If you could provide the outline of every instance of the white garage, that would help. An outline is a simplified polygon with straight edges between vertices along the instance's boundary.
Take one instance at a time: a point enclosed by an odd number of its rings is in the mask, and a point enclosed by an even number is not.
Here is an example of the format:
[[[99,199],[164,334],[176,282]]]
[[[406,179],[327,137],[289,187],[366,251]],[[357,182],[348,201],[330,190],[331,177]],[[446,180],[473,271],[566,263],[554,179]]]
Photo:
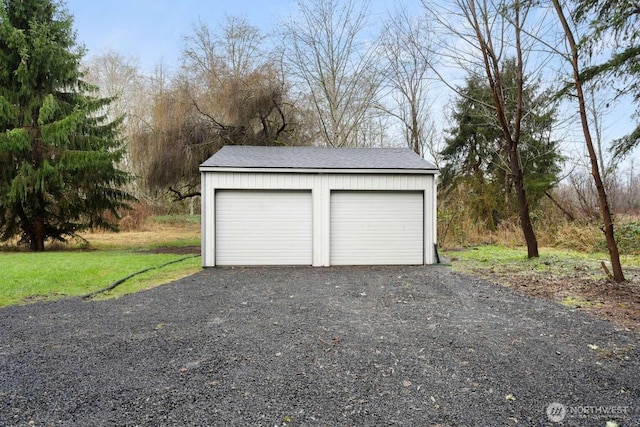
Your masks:
[[[319,266],[340,265],[407,264],[430,264],[436,262],[436,168],[408,149],[226,146],[201,165],[202,189],[202,260],[205,267],[229,265],[308,265]]]

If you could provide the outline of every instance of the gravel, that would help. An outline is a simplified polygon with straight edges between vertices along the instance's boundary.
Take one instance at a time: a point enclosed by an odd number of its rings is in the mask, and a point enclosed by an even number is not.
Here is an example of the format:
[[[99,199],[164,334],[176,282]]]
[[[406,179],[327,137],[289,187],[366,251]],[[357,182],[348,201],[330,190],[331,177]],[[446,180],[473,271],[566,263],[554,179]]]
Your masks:
[[[452,272],[441,266],[382,267],[280,268],[214,268],[157,288],[115,300],[89,302],[72,299],[0,309],[0,426],[157,426],[161,425],[290,426],[421,426],[598,425],[640,425],[640,335],[545,300],[521,296],[508,289]]]

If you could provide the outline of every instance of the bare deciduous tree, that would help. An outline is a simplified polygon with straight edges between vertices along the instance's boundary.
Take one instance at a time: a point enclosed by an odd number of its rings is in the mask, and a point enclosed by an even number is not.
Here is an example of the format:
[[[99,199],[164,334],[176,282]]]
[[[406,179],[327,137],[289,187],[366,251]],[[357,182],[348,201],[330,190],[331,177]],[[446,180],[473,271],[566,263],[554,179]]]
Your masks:
[[[120,167],[130,173],[137,174],[138,171],[135,164],[131,161],[131,138],[139,127],[141,120],[149,106],[146,88],[145,79],[140,70],[137,58],[125,55],[113,50],[107,50],[91,57],[85,65],[85,80],[98,88],[101,96],[114,100],[105,107],[107,116],[112,120],[122,120],[121,132],[126,141],[126,152],[120,163]],[[136,196],[140,195],[137,183],[133,181],[128,184],[127,190]]]
[[[605,238],[612,266],[614,280],[618,282],[625,281],[617,243],[615,238],[613,217],[604,183],[602,179],[598,157],[593,141],[589,124],[587,104],[582,82],[581,73],[580,52],[575,37],[564,10],[559,0],[552,0],[552,2],[563,30],[569,51],[565,57],[571,65],[572,73],[572,80],[578,104],[582,129],[591,164],[591,171],[597,191],[601,214],[604,225]]]
[[[137,98],[144,89],[144,79],[140,71],[139,66],[138,59],[134,57],[124,55],[114,50],[106,50],[90,58],[86,65],[86,78],[89,83],[96,85],[99,89],[102,96],[113,98],[115,99],[110,107],[109,113],[115,118],[126,114],[133,109],[136,104]]]
[[[264,64],[265,54],[262,49],[262,45],[265,38],[259,29],[251,24],[244,18],[228,16],[219,34],[214,32],[207,24],[200,22],[194,25],[193,34],[184,38],[183,61],[185,66],[195,73],[207,79],[213,79],[219,82],[231,78],[240,80],[249,75]]]
[[[431,31],[427,24],[427,19],[419,16],[412,16],[406,9],[401,7],[388,21],[383,34],[381,48],[383,59],[381,74],[385,77],[383,85],[389,90],[381,108],[388,114],[400,121],[407,146],[418,154],[422,156],[435,131],[435,126],[431,120],[428,95],[429,79],[430,72],[436,60]]]
[[[368,3],[354,0],[312,0],[298,2],[298,15],[285,25],[283,53],[283,58],[292,76],[300,82],[306,92],[310,93],[310,100],[315,112],[321,143],[330,146],[353,146],[364,145],[359,137],[362,133],[360,128],[366,120],[379,90],[380,83],[375,71],[377,40],[363,40],[362,36],[367,24],[367,15]]]
[[[261,52],[263,36],[257,28],[238,18],[227,18],[226,24],[217,34],[203,23],[196,24],[192,35],[185,38],[182,69],[165,85],[163,76],[156,80],[162,84],[157,85],[149,125],[136,136],[137,158],[145,164],[144,175],[149,186],[158,189],[168,189],[179,199],[199,194],[199,182],[198,165],[225,144],[246,144],[261,145],[290,144],[290,112],[284,101],[286,89],[278,64]]]

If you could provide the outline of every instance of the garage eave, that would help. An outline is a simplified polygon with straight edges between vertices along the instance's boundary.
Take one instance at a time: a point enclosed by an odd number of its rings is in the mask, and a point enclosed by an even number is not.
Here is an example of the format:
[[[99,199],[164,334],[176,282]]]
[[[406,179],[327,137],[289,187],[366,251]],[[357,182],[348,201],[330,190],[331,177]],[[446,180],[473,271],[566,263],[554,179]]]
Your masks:
[[[379,168],[359,169],[301,168],[285,168],[233,167],[224,167],[202,166],[198,169],[202,172],[217,172],[248,173],[284,173],[317,174],[403,174],[426,175],[438,175],[438,169],[383,169]]]

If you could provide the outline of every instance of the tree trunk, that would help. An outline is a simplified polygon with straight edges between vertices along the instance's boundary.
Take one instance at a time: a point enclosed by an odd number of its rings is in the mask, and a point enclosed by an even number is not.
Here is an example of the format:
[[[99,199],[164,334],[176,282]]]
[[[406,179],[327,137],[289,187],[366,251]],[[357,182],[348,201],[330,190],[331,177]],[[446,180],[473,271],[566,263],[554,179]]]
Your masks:
[[[524,186],[523,172],[520,166],[519,158],[517,148],[517,144],[513,141],[509,141],[509,153],[514,186],[516,193],[521,227],[527,246],[528,258],[535,258],[539,257],[538,244],[534,229],[530,217],[529,207]]]
[[[571,50],[571,63],[573,68],[574,80],[579,106],[580,117],[585,140],[591,163],[591,173],[593,177],[597,191],[600,209],[604,225],[605,238],[613,271],[613,277],[616,282],[623,282],[625,279],[621,265],[618,247],[615,238],[613,220],[611,210],[607,198],[606,190],[601,177],[598,159],[594,146],[590,132],[583,89],[579,71],[578,49],[572,32],[568,24],[561,6],[558,0],[552,0],[558,16],[561,22],[568,43]]]
[[[537,238],[531,222],[528,201],[524,186],[524,175],[521,166],[518,148],[518,144],[520,140],[522,119],[524,114],[523,107],[524,75],[524,67],[522,51],[520,19],[520,2],[516,0],[514,4],[516,45],[517,63],[518,70],[517,75],[518,82],[516,116],[514,124],[513,138],[509,140],[509,150],[512,173],[516,191],[522,230],[527,244],[528,258],[535,258],[539,257]],[[502,125],[507,129],[509,124],[505,123]]]
[[[32,225],[32,229],[30,245],[30,250],[36,252],[41,252],[45,250],[46,230],[46,220],[45,199],[43,193],[37,193],[35,196],[37,201],[35,217],[31,217]]]
[[[504,201],[505,205],[504,208],[505,215],[506,217],[506,213],[510,211],[511,205],[511,193],[510,195],[511,187],[508,173],[506,173],[505,172],[503,186],[504,184],[504,196],[505,194]]]
[[[43,218],[38,218],[34,220],[33,227],[32,235],[30,237],[30,250],[36,252],[40,252],[44,251],[44,245],[46,237],[45,228],[45,222]]]
[[[475,1],[469,1],[471,23],[475,29],[476,35],[483,58],[484,66],[496,109],[497,119],[504,136],[506,149],[508,153],[512,177],[517,199],[520,222],[527,247],[528,257],[533,258],[539,256],[537,239],[531,222],[528,202],[524,185],[524,175],[521,168],[518,147],[518,142],[520,138],[520,126],[523,115],[522,100],[522,93],[524,84],[521,46],[519,33],[520,29],[520,5],[517,1],[514,8],[515,14],[516,44],[518,71],[517,105],[514,120],[514,129],[511,128],[506,109],[507,104],[504,95],[499,59],[492,44],[491,38],[483,36],[482,27],[489,35],[491,25],[484,14],[482,22],[478,18],[478,14],[476,10]]]
[[[418,113],[416,109],[415,103],[411,103],[411,141],[412,149],[417,155],[423,156],[422,149],[420,142],[420,138],[418,117]]]

